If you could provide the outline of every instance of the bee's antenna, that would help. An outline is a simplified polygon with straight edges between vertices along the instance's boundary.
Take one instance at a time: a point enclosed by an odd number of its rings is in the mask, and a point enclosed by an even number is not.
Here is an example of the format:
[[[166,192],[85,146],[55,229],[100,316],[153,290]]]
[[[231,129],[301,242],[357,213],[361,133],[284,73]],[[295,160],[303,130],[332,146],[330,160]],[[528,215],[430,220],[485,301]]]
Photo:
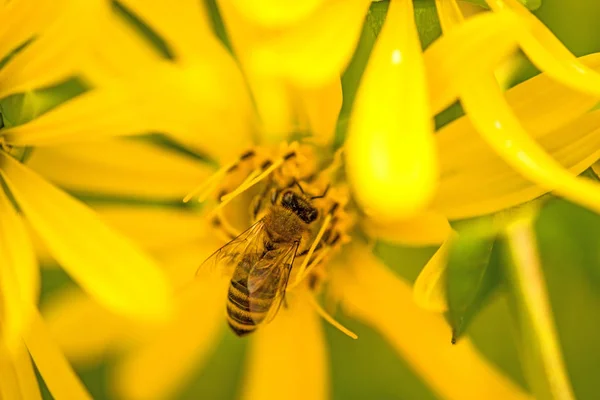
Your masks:
[[[323,193],[320,195],[310,197],[310,201],[311,200],[317,199],[324,198],[328,192],[329,188],[330,188],[330,184],[328,184]]]
[[[298,187],[302,194],[306,194],[305,193],[302,187],[298,181],[294,177],[292,184],[293,187],[294,185]]]

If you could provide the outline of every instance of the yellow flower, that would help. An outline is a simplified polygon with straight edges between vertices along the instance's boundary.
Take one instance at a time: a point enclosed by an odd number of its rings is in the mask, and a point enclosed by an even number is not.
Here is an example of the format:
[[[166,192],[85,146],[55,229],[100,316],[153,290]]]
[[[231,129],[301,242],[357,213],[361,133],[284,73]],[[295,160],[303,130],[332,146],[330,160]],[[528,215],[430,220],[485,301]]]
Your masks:
[[[522,22],[510,12],[478,16],[460,26],[436,43],[421,61],[403,57],[417,54],[415,33],[409,20],[410,6],[394,1],[373,60],[400,37],[401,53],[388,52],[388,63],[405,71],[416,71],[413,84],[405,74],[394,78],[417,98],[415,119],[401,122],[396,116],[413,107],[404,94],[390,93],[390,106],[404,104],[394,113],[372,109],[362,88],[353,119],[384,112],[380,127],[387,140],[395,127],[416,127],[403,148],[400,142],[379,143],[378,151],[396,151],[392,155],[408,155],[416,163],[411,147],[425,156],[426,166],[415,165],[415,181],[423,184],[406,203],[390,202],[380,190],[394,168],[371,162],[351,165],[353,155],[348,155],[348,175],[353,177],[352,167],[381,168],[383,180],[364,179],[362,190],[378,192],[370,209],[377,218],[361,217],[357,223],[372,238],[385,238],[404,243],[437,244],[450,234],[447,219],[492,212],[526,201],[550,190],[523,179],[481,142],[465,116],[433,137],[423,106],[438,112],[454,100],[457,92],[450,80],[440,79],[458,73],[465,62],[489,45],[485,39],[500,38]],[[226,284],[202,280],[186,289],[199,263],[222,244],[214,225],[184,210],[130,210],[104,210],[105,216],[161,257],[176,287],[182,288],[175,319],[157,331],[109,314],[80,293],[66,292],[46,311],[55,335],[70,356],[81,361],[90,361],[106,350],[128,349],[116,370],[117,390],[126,398],[167,397],[184,383],[193,365],[205,363],[223,328]],[[343,312],[375,328],[441,398],[528,397],[525,393],[481,357],[468,339],[449,347],[443,318],[414,306],[410,285],[383,266],[356,234],[352,242],[323,265],[333,298],[341,304]],[[326,347],[312,293],[302,285],[290,289],[289,305],[273,322],[253,333],[242,395],[252,398],[276,397],[284,386],[287,394],[301,398],[327,398],[328,387]],[[306,129],[302,144],[315,142],[324,159],[332,158],[330,145],[339,103],[339,81],[296,80],[290,75],[265,72],[243,57],[245,45],[235,45],[244,37],[232,33],[232,42],[249,81],[259,114],[259,149],[269,152],[282,141],[291,140],[287,132]],[[583,115],[593,97],[563,88],[542,74],[506,94],[543,143],[547,139],[548,151],[574,172],[587,167],[598,158],[597,149],[586,144],[598,139],[594,113]],[[204,20],[195,3],[168,4],[128,1],[123,2],[166,40],[176,54],[172,63],[150,71],[146,79],[154,74],[162,92],[196,85],[199,72],[215,71],[201,62],[199,50],[222,55]],[[168,133],[180,133],[206,122],[214,108],[208,101],[215,87],[207,87],[201,102],[191,102],[193,89],[173,95],[166,124],[153,119],[123,118],[117,109],[107,129],[137,134],[156,126]],[[147,165],[172,156],[174,165],[188,168],[189,159],[133,141],[113,140],[109,146],[120,150],[109,164],[126,166],[127,178],[147,179],[148,186],[161,181],[147,166],[134,170],[134,160],[146,160]],[[212,189],[220,200],[219,187],[226,185],[228,166],[241,154],[240,143],[253,142],[249,130],[240,128],[233,137],[178,138],[221,162]],[[176,184],[147,190],[140,185],[126,186],[104,179],[102,184],[88,184],[95,191],[173,198],[181,188]],[[77,164],[102,176],[94,161],[77,154],[86,149],[75,145],[66,151]],[[59,150],[50,147],[35,151],[30,162],[41,171]],[[67,178],[63,169],[53,168],[54,180],[85,190],[85,171],[74,178]],[[568,110],[551,116],[571,124],[564,128],[552,129],[537,117],[551,109]],[[509,43],[480,61],[487,67],[515,46]],[[554,144],[569,129],[573,151],[563,153]],[[351,131],[346,150],[350,153],[373,149],[359,144]],[[243,123],[248,111],[242,101],[224,108],[230,116],[240,109]],[[86,337],[73,335],[73,323],[96,328]],[[238,9],[222,7],[227,27],[243,26],[230,17]],[[237,206],[232,202],[227,212],[248,217],[247,202]],[[140,82],[122,86],[138,96],[149,93]],[[430,105],[424,100],[422,81],[440,83],[430,88]],[[225,55],[212,61],[232,71],[231,60]],[[394,225],[380,217],[389,211],[386,204],[403,209],[392,209]],[[473,37],[475,31],[483,38],[461,48],[462,39]],[[567,109],[566,95],[582,103],[577,108]],[[362,85],[368,88],[369,76],[379,68],[368,68]],[[539,107],[528,107],[526,100],[540,96]],[[389,318],[397,309],[404,311],[404,319]],[[106,98],[97,97],[94,101],[99,110]],[[461,149],[466,141],[473,141],[474,149]],[[360,197],[361,188],[354,177],[355,194]],[[206,164],[189,168],[206,173]],[[84,126],[101,120],[93,114]],[[461,49],[460,57],[442,57]],[[440,175],[431,165],[436,162],[438,152]],[[190,104],[206,106],[198,113]],[[421,236],[413,237],[414,228],[421,228]],[[482,173],[489,164],[494,175]],[[487,178],[502,182],[489,186]],[[385,69],[382,76],[394,75],[393,71]],[[320,99],[328,108],[315,107]],[[176,126],[179,119],[190,123]],[[491,190],[480,195],[482,186]],[[318,95],[320,89],[332,96]],[[439,174],[439,191],[434,178]],[[470,368],[456,368],[457,362]],[[436,71],[424,70],[430,64]],[[374,87],[386,93],[379,83]]]

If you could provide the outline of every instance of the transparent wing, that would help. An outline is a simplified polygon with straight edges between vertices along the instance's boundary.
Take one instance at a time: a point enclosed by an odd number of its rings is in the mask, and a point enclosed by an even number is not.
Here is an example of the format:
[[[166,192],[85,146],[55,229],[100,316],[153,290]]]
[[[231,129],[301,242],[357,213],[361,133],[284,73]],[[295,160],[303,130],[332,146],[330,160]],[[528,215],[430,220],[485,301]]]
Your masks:
[[[212,274],[219,271],[224,275],[231,277],[236,267],[243,260],[254,264],[256,259],[263,253],[264,243],[264,222],[260,220],[236,237],[209,256],[199,267],[196,272],[196,276],[204,274]]]
[[[258,313],[264,313],[263,303],[259,300],[266,298],[273,298],[272,302],[266,315],[261,320],[255,322],[263,322],[268,323],[274,318],[278,311],[285,296],[286,289],[298,246],[298,242],[294,242],[288,246],[281,247],[275,251],[271,251],[261,257],[260,259],[249,272],[248,279],[249,305],[250,311]]]

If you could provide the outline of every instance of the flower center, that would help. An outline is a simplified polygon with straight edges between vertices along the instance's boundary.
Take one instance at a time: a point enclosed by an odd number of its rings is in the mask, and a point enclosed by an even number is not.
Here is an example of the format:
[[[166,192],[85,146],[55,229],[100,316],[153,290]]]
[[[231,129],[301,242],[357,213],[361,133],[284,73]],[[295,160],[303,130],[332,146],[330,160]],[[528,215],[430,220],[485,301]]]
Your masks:
[[[312,145],[300,145],[295,142],[290,144],[286,143],[274,148],[263,146],[250,149],[242,154],[234,161],[224,166],[185,199],[196,197],[201,201],[205,201],[206,209],[205,213],[216,233],[226,241],[234,240],[256,224],[261,224],[264,235],[273,241],[260,246],[297,245],[287,291],[304,282],[312,291],[318,290],[326,277],[325,268],[328,259],[338,251],[341,246],[350,240],[348,233],[354,222],[347,210],[348,190],[339,177],[340,156],[327,154]]]

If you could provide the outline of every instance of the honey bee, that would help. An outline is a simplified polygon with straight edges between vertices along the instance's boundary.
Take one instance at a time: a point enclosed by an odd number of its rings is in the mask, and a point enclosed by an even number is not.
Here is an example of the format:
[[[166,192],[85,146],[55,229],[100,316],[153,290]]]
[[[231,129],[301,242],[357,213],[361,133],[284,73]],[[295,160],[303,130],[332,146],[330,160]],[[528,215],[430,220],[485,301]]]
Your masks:
[[[253,332],[262,324],[270,322],[276,315],[284,299],[295,257],[303,252],[299,252],[299,247],[309,239],[312,225],[319,217],[319,211],[310,201],[323,196],[308,197],[303,192],[299,193],[290,187],[272,193],[270,206],[264,215],[248,229],[211,255],[200,267],[198,271],[204,270],[208,267],[222,269],[231,275],[227,298],[227,322],[235,334],[241,337]]]

